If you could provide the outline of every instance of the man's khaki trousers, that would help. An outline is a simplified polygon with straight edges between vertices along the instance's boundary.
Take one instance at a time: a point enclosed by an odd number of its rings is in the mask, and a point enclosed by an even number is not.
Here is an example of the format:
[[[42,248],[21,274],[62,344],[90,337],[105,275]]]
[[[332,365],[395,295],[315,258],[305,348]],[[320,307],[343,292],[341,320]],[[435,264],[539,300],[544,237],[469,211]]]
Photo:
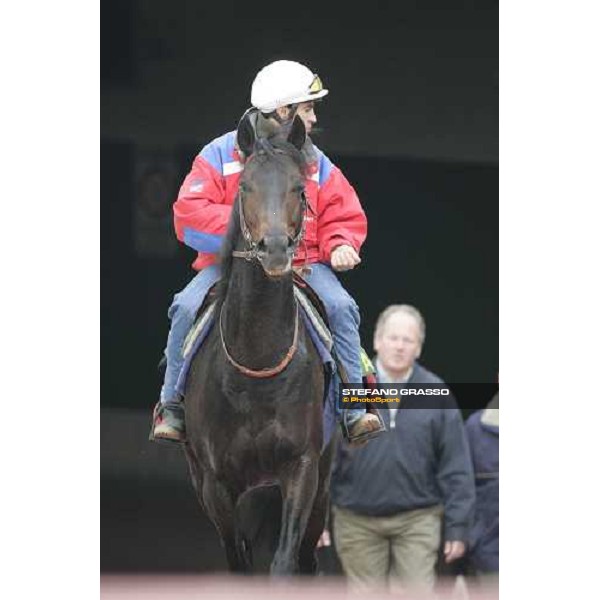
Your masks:
[[[361,515],[334,505],[334,540],[337,552],[346,575],[352,583],[380,585],[390,581],[395,585],[404,584],[408,586],[431,587],[435,581],[435,567],[441,540],[441,531],[443,510],[441,506],[437,506],[400,513],[389,517],[377,517]]]

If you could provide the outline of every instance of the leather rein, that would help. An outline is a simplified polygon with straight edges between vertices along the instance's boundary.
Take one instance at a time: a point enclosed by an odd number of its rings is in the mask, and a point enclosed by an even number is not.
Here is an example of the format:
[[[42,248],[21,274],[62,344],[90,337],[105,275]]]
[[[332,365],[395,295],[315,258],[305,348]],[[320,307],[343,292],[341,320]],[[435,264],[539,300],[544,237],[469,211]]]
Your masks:
[[[297,301],[294,296],[295,305],[296,309],[295,314],[294,334],[292,343],[283,359],[275,366],[270,368],[264,368],[257,370],[249,368],[235,361],[228,351],[225,343],[222,325],[223,306],[219,316],[219,328],[222,347],[228,360],[238,371],[247,376],[254,378],[267,378],[272,377],[282,372],[288,365],[291,361],[296,351],[298,338],[299,326],[299,309]]]
[[[297,349],[299,326],[299,309],[297,300],[294,295],[295,308],[295,318],[294,331],[292,343],[282,360],[276,366],[259,369],[251,369],[239,363],[230,355],[225,342],[222,323],[222,318],[225,301],[221,308],[219,319],[219,327],[221,344],[226,357],[233,366],[244,375],[253,378],[268,378],[277,375],[283,371],[291,361]],[[241,230],[247,249],[243,251],[233,250],[232,257],[242,258],[250,262],[254,260],[260,260],[259,242],[254,240],[245,219],[243,207],[243,191],[240,186],[238,193],[238,200]],[[305,231],[305,216],[309,207],[304,190],[301,194],[302,222],[295,236],[291,240],[289,251],[293,254],[303,240]]]

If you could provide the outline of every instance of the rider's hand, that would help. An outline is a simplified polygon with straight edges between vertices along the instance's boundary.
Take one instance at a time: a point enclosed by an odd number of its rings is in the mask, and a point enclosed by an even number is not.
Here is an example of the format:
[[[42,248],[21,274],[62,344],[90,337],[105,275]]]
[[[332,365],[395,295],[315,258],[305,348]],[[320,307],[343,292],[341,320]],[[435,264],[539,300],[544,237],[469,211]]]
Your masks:
[[[317,544],[316,548],[327,547],[331,546],[331,541],[330,534],[329,530],[325,529],[324,529],[317,543]]]
[[[351,269],[361,262],[361,260],[358,254],[351,245],[340,245],[334,249],[331,255],[331,264],[333,269],[337,271],[345,271]]]

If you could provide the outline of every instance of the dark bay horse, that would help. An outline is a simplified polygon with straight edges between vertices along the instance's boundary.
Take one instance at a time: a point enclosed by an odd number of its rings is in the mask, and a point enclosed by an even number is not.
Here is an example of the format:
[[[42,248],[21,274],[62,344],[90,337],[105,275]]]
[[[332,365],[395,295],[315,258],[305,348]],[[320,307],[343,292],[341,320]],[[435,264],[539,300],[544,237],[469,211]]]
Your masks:
[[[328,500],[331,448],[323,449],[322,419],[325,377],[319,356],[303,325],[293,291],[291,259],[302,238],[306,200],[303,192],[307,166],[301,149],[306,137],[303,123],[297,116],[291,127],[270,138],[258,138],[247,114],[238,126],[238,143],[247,158],[223,248],[221,287],[212,330],[191,365],[185,392],[187,440],[186,454],[199,502],[218,530],[231,571],[244,572],[257,570],[259,548],[272,574],[312,573],[316,572],[315,546],[323,529]]]

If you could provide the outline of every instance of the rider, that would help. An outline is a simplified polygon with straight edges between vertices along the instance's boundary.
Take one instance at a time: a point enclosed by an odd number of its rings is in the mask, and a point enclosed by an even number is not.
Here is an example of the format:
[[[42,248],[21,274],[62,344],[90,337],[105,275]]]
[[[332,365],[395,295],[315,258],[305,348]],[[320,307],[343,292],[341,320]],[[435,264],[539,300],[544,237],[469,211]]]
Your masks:
[[[236,132],[232,131],[212,141],[199,153],[182,185],[174,207],[175,228],[178,239],[199,252],[192,266],[199,272],[185,288],[175,296],[168,313],[172,323],[165,352],[166,372],[159,402],[155,409],[151,439],[185,441],[185,423],[182,399],[176,391],[176,384],[184,362],[182,351],[186,336],[208,291],[219,278],[219,267],[215,262],[238,189],[244,158],[236,143]],[[360,316],[356,303],[342,286],[333,272],[351,269],[360,263],[359,250],[366,237],[367,220],[356,193],[342,173],[311,141],[308,135],[303,151],[309,159],[310,168],[306,186],[306,196],[311,209],[306,215],[304,242],[296,251],[294,265],[310,264],[311,273],[303,276],[322,300],[326,310],[337,352],[351,382],[362,382],[359,329]],[[255,77],[251,91],[251,102],[274,126],[289,123],[297,114],[302,120],[309,135],[316,121],[315,102],[328,94],[319,77],[302,64],[282,59],[267,65]],[[344,410],[350,439],[381,429],[379,419],[362,408]]]

